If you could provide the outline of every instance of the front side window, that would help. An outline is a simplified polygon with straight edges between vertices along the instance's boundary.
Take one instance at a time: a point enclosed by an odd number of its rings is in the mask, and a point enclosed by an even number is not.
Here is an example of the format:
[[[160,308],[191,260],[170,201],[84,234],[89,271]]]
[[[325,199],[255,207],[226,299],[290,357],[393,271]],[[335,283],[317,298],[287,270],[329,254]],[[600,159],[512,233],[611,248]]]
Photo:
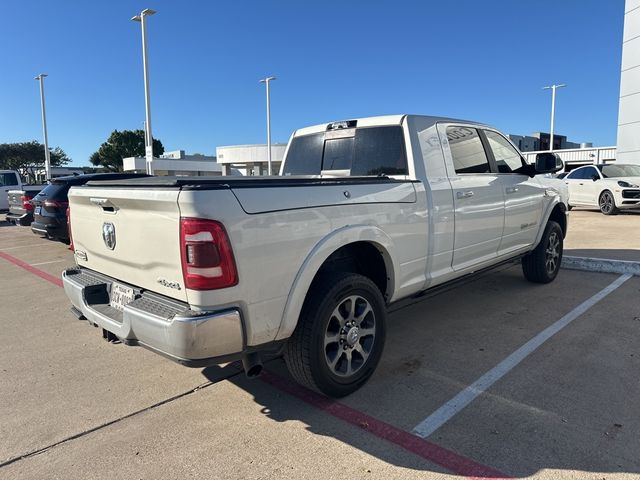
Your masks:
[[[447,137],[456,174],[490,173],[490,166],[481,140],[476,129],[467,127],[452,126],[447,128]]]
[[[18,182],[16,174],[12,172],[9,172],[5,173],[0,173],[0,186],[14,186],[18,185]]]
[[[501,135],[493,131],[485,130],[485,133],[490,147],[493,153],[499,173],[509,173],[516,172],[523,167],[523,161],[521,156],[509,142]]]
[[[601,177],[600,176],[597,171],[594,167],[588,167],[583,169],[583,179],[587,179],[591,180],[595,177],[599,179]]]

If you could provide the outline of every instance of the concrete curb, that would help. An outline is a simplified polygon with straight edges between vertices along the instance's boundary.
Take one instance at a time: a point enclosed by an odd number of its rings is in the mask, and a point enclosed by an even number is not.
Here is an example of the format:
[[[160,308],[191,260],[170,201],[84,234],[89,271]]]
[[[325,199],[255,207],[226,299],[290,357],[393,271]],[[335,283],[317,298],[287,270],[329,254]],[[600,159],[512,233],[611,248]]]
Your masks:
[[[640,262],[597,258],[570,256],[563,256],[561,267],[567,269],[607,273],[628,274],[640,276]]]

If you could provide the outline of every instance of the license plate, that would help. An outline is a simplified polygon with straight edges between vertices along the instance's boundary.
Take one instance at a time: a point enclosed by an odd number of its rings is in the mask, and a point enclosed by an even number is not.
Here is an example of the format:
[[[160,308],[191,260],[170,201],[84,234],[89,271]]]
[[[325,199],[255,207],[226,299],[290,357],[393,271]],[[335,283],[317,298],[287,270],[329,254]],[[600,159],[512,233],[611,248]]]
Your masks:
[[[39,215],[41,211],[41,207],[39,206],[37,206],[34,211],[35,216],[36,215]]]
[[[120,311],[124,311],[124,306],[133,301],[134,299],[134,292],[133,288],[127,287],[123,285],[116,283],[112,283],[111,291],[110,306]]]

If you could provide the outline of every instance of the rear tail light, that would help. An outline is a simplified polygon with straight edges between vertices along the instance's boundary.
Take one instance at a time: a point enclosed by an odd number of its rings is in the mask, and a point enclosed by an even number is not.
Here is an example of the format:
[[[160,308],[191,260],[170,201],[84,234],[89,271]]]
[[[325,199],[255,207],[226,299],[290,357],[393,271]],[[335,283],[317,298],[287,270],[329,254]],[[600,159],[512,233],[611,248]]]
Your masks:
[[[55,200],[45,200],[43,205],[47,208],[56,208],[67,209],[68,207],[68,202]]]
[[[71,228],[71,214],[70,207],[67,207],[66,211],[67,223],[68,234],[70,243],[69,246],[69,250],[74,251],[74,247],[73,242]]]
[[[20,196],[22,203],[23,207],[25,210],[30,211],[34,208],[31,202],[31,201],[33,197],[25,195]]]
[[[182,218],[180,228],[181,259],[185,288],[196,290],[210,290],[231,287],[238,283],[237,271],[230,242],[224,226],[219,222],[211,220],[192,218]]]

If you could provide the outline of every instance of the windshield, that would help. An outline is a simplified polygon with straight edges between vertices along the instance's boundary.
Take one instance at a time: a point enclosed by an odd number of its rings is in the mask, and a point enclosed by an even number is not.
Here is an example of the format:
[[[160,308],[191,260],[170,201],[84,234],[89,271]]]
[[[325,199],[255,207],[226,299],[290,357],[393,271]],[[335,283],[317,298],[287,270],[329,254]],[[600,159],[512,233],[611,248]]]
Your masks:
[[[604,178],[629,177],[640,176],[640,165],[605,165],[600,168]]]

